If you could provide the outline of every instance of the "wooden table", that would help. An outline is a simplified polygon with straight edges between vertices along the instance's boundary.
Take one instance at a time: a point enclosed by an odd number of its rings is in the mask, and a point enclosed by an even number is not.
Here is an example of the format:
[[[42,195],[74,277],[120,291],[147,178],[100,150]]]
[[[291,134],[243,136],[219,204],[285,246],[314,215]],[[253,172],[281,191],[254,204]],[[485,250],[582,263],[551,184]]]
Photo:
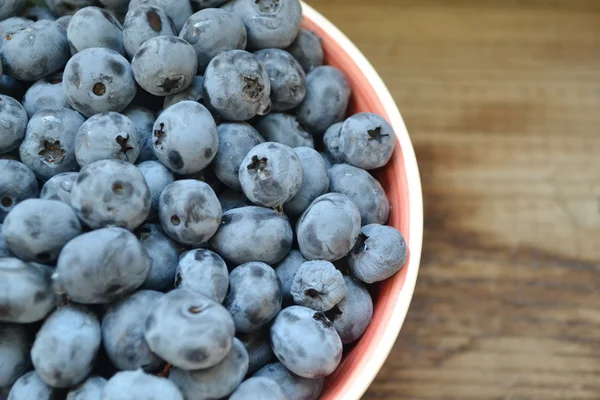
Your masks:
[[[361,49],[376,67],[392,92],[409,129],[420,164],[425,198],[425,231],[423,261],[414,299],[396,346],[365,399],[474,400],[600,399],[600,0],[309,0],[310,4],[339,26]]]

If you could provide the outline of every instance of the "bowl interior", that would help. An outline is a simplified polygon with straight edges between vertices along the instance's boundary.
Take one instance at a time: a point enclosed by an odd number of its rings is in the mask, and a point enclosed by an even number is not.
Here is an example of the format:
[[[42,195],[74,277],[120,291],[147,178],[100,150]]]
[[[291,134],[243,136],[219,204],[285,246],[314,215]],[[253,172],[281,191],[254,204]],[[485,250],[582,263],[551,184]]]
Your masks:
[[[420,256],[422,236],[422,206],[420,180],[413,149],[405,126],[389,93],[376,73],[360,52],[342,33],[311,7],[304,5],[304,17],[303,28],[310,30],[322,39],[325,56],[325,63],[341,69],[349,79],[353,91],[348,114],[369,111],[382,115],[392,124],[399,139],[391,162],[385,167],[375,172],[375,176],[379,179],[389,198],[391,205],[389,224],[400,230],[407,241],[409,253],[405,267],[393,277],[373,287],[374,313],[372,322],[362,338],[347,351],[342,362],[334,374],[327,378],[322,399],[359,399],[366,390],[381,367],[394,343],[409,306],[416,280]]]

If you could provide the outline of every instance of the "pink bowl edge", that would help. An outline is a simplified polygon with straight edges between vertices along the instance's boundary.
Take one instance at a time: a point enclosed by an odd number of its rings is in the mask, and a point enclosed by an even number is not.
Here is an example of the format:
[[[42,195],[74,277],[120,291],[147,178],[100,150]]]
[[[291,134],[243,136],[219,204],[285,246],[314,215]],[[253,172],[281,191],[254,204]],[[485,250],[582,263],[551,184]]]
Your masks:
[[[348,377],[342,385],[338,384],[333,393],[325,393],[322,399],[332,400],[337,399],[341,400],[360,399],[367,390],[386,360],[398,336],[408,311],[415,287],[419,269],[423,238],[423,203],[421,181],[415,153],[406,126],[391,94],[378,74],[370,63],[358,48],[336,27],[312,7],[302,2],[304,18],[316,25],[330,36],[348,55],[367,79],[376,93],[386,112],[388,120],[394,128],[404,161],[404,169],[408,185],[409,221],[408,247],[410,256],[408,262],[404,267],[407,271],[401,290],[394,304],[387,303],[386,307],[392,307],[389,317],[380,341],[370,344],[368,351],[364,356],[369,357],[366,361],[362,360],[359,373]]]

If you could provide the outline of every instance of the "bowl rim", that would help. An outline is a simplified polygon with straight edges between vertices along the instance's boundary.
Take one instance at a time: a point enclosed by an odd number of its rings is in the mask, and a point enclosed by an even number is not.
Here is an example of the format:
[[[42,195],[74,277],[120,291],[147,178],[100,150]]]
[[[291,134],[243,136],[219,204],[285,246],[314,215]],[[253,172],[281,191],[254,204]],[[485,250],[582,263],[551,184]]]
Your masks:
[[[326,18],[312,7],[302,1],[303,15],[325,30],[345,51],[352,58],[374,89],[384,107],[390,122],[395,131],[404,159],[404,166],[408,184],[409,214],[409,237],[408,246],[410,254],[409,263],[403,267],[408,269],[403,287],[395,303],[389,324],[385,328],[382,340],[375,344],[376,349],[372,352],[373,356],[367,362],[360,378],[348,382],[345,386],[343,392],[336,396],[341,399],[349,399],[345,395],[358,399],[366,392],[387,359],[405,320],[413,295],[418,274],[421,256],[423,237],[423,201],[421,181],[415,153],[408,131],[398,108],[390,92],[379,75],[371,64],[351,40]]]

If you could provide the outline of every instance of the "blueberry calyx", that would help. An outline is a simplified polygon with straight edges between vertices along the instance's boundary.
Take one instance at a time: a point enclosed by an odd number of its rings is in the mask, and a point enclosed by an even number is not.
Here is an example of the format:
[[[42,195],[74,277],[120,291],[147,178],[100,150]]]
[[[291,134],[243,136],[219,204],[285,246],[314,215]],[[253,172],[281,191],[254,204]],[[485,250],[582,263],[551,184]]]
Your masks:
[[[278,0],[254,0],[254,3],[258,6],[260,13],[274,13],[279,10],[280,5],[280,1]]]
[[[250,99],[254,100],[258,98],[264,89],[264,85],[260,84],[258,77],[250,77],[244,76],[244,86],[242,90],[245,95]]]
[[[266,157],[260,158],[257,157],[259,156],[254,156],[253,155],[251,164],[248,165],[247,169],[256,173],[259,173],[266,174],[266,169],[268,164],[268,160]]]
[[[156,139],[154,143],[154,145],[158,146],[162,145],[162,141],[163,141],[166,135],[166,133],[164,130],[164,123],[160,123],[160,127],[158,130],[154,130],[154,135]]]
[[[129,135],[125,137],[124,137],[120,135],[118,136],[117,136],[116,140],[120,147],[121,147],[120,152],[125,154],[128,159],[128,157],[127,152],[134,149],[134,148],[128,145]]]
[[[43,145],[43,149],[37,154],[42,157],[42,161],[48,164],[52,164],[61,162],[66,152],[62,147],[59,140],[52,142],[44,140]]]
[[[181,80],[182,80],[183,76],[179,76],[173,79],[172,79],[168,77],[164,79],[162,83],[157,86],[161,88],[167,93],[169,93],[173,90],[179,88]]]
[[[391,135],[387,134],[381,134],[381,127],[377,127],[375,128],[367,131],[369,138],[368,140],[375,140],[379,143],[382,143],[383,137],[388,137]]]

